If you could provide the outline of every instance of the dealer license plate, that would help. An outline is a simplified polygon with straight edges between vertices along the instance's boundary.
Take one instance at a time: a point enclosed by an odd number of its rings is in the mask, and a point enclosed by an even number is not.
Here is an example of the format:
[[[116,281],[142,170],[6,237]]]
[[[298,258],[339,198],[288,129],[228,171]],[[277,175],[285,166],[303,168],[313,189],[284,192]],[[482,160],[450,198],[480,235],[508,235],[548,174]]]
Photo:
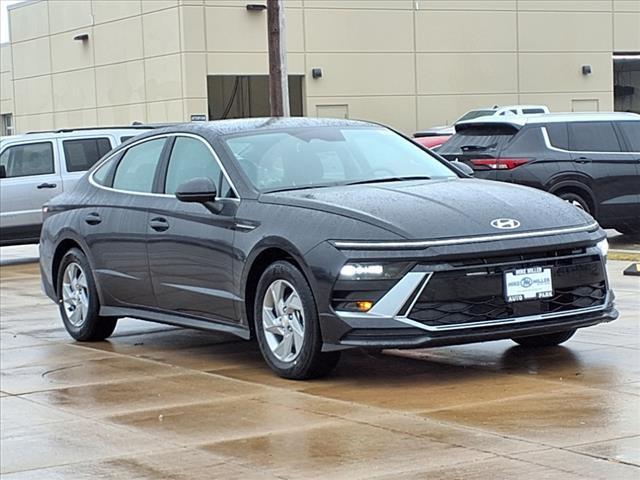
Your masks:
[[[552,277],[550,268],[537,267],[529,268],[506,272],[504,275],[504,282],[505,298],[507,302],[515,302],[536,299],[548,298],[553,296]]]

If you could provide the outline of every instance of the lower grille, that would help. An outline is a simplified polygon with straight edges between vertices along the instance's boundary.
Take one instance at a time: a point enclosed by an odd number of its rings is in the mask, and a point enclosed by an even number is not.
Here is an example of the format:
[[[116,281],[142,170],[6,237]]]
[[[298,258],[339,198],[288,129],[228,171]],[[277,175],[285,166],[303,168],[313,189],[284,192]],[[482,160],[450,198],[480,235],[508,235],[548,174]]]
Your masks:
[[[520,317],[545,313],[557,313],[603,305],[606,295],[606,287],[603,281],[596,284],[587,285],[574,288],[557,289],[556,294],[552,298],[514,303],[507,303],[502,296],[493,296],[463,300],[454,302],[416,302],[408,318],[432,326],[441,326],[497,320]]]
[[[603,305],[606,300],[607,291],[604,267],[600,259],[588,256],[580,256],[569,259],[531,262],[514,265],[494,265],[484,268],[469,267],[446,271],[435,272],[425,288],[420,294],[407,317],[428,326],[439,327],[486,322],[553,313],[560,313]],[[510,303],[505,300],[503,281],[505,271],[535,266],[539,266],[551,269],[554,294],[552,298],[538,299]]]

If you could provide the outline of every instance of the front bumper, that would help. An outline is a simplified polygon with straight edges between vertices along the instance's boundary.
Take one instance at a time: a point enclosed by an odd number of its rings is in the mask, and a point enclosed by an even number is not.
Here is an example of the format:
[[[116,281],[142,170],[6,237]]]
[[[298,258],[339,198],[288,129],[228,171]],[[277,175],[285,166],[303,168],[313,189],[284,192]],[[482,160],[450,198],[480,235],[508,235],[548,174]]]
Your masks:
[[[571,250],[553,251],[554,256],[549,258],[536,254],[521,254],[520,259],[511,257],[487,258],[480,263],[463,261],[419,262],[379,299],[370,311],[363,313],[333,308],[320,316],[326,350],[354,347],[393,348],[410,348],[451,345],[538,335],[576,329],[614,320],[619,316],[614,306],[614,294],[609,288],[603,261],[595,247],[584,247]],[[554,297],[513,303],[505,302],[502,292],[504,271],[530,266],[543,266],[553,269]]]
[[[323,316],[322,321],[332,323],[334,327],[345,330],[344,335],[334,344],[325,344],[324,350],[332,350],[351,347],[380,348],[414,348],[435,347],[489,341],[547,334],[587,327],[601,323],[610,322],[618,318],[619,312],[614,308],[612,292],[606,304],[600,310],[561,316],[551,316],[544,318],[516,319],[512,322],[480,327],[474,326],[452,330],[440,331],[429,331],[407,325],[399,326],[397,320],[390,318],[376,320],[374,329],[370,322],[364,322],[360,320],[331,317],[327,315]]]

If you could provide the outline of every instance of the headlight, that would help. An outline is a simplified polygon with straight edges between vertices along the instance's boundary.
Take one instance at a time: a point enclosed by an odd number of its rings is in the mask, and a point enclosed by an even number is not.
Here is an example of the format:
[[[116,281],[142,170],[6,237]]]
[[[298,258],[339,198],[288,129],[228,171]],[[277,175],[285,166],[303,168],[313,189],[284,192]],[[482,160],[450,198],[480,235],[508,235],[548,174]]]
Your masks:
[[[601,256],[606,258],[608,254],[609,248],[608,240],[605,238],[596,244],[596,247],[599,251]]]
[[[346,263],[341,269],[339,279],[342,280],[381,280],[397,278],[404,272],[408,265],[407,263],[379,264],[375,263]]]

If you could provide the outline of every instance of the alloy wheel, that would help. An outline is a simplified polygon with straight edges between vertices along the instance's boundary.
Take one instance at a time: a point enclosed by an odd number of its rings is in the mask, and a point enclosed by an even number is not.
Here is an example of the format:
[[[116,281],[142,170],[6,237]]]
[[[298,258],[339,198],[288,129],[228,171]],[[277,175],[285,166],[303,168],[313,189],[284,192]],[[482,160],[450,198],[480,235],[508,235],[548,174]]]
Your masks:
[[[304,341],[305,318],[302,303],[299,295],[295,288],[286,280],[278,279],[271,283],[264,294],[262,310],[262,322],[265,338],[271,351],[276,358],[283,362],[291,362],[297,358],[301,352]]]
[[[89,308],[89,294],[86,276],[81,266],[77,262],[72,262],[67,265],[63,275],[62,286],[62,301],[66,315],[70,323],[75,327],[80,327],[84,322],[87,316]]]

